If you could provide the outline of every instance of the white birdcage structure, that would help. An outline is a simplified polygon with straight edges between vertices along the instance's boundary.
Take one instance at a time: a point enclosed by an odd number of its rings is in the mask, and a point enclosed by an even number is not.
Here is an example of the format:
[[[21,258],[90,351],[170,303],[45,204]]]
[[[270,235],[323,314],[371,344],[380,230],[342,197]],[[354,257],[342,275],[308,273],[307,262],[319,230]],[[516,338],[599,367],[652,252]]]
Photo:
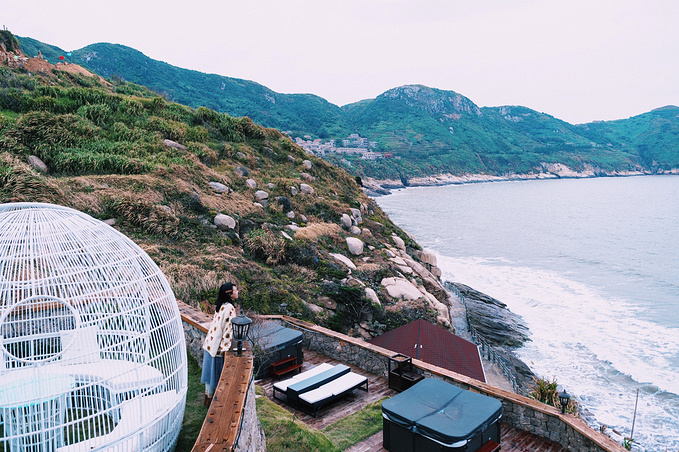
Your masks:
[[[79,211],[57,205],[34,203],[0,204],[0,452],[132,451],[165,451],[174,448],[183,419],[187,384],[186,348],[181,319],[171,287],[159,268],[143,250],[114,228]]]

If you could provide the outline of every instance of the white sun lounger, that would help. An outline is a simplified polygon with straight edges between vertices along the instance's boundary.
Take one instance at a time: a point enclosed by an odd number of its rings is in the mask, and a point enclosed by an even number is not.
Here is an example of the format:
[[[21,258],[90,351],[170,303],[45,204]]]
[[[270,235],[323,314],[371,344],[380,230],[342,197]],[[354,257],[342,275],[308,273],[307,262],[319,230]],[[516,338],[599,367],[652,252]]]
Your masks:
[[[355,389],[364,385],[367,392],[368,388],[368,381],[367,377],[351,372],[350,372],[317,388],[299,395],[300,407],[304,410],[315,416],[318,410],[324,405],[351,392]]]
[[[327,363],[323,363],[317,366],[316,366],[289,379],[279,382],[275,383],[273,386],[274,398],[276,398],[276,392],[286,393],[288,386],[293,384],[319,374],[323,372],[332,368],[333,366]]]

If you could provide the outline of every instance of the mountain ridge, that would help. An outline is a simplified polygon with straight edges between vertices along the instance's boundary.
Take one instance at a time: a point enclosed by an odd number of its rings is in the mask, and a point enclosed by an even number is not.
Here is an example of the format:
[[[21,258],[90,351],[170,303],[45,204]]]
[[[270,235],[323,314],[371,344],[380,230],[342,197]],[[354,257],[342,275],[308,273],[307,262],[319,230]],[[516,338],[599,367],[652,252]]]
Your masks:
[[[674,114],[678,107],[669,105],[626,119],[593,122],[575,125],[524,106],[479,107],[473,101],[459,93],[415,84],[392,88],[372,99],[366,99],[339,107],[314,94],[280,94],[256,82],[181,68],[151,59],[137,50],[118,44],[97,43],[72,52],[69,58],[104,77],[117,77],[146,86],[172,100],[197,108],[202,105],[235,116],[247,116],[257,123],[288,132],[292,136],[310,136],[314,138],[339,140],[355,132],[377,143],[379,152],[393,153],[402,159],[387,161],[362,161],[356,156],[330,155],[331,162],[343,165],[356,175],[381,179],[412,179],[444,174],[483,174],[497,176],[504,174],[531,174],[547,165],[562,164],[576,172],[592,167],[596,173],[640,171],[653,173],[669,171],[679,167],[679,116]],[[54,59],[56,47],[50,45],[45,51]]]

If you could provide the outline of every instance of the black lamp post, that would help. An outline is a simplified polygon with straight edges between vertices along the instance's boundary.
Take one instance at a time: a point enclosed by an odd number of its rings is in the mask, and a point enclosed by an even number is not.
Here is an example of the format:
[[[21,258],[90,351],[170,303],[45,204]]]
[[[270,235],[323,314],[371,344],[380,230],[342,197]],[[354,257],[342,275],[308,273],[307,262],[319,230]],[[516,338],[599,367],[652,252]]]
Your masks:
[[[571,398],[571,395],[567,393],[565,389],[562,392],[558,393],[559,399],[561,406],[562,410],[562,414],[565,414],[566,410]]]
[[[241,314],[231,320],[233,328],[234,339],[238,342],[237,352],[237,356],[242,356],[242,343],[247,337],[252,320],[242,314]]]

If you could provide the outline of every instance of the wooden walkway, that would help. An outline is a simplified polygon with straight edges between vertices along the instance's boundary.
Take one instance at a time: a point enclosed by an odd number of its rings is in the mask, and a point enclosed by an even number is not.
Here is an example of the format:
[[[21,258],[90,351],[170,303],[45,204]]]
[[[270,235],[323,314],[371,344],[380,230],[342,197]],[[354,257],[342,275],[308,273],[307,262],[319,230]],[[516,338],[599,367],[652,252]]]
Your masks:
[[[325,407],[314,417],[303,412],[290,407],[283,402],[273,398],[272,386],[278,379],[268,378],[257,381],[256,384],[264,388],[268,398],[292,413],[301,421],[314,428],[321,429],[361,409],[370,403],[397,394],[397,392],[388,388],[388,382],[386,378],[368,373],[362,369],[351,366],[352,371],[368,377],[369,383],[369,389],[368,393],[360,389],[354,390],[352,394]],[[502,424],[501,452],[567,452],[567,450],[556,443],[510,426]],[[345,452],[377,452],[386,451],[382,446],[382,431],[351,447]],[[340,362],[315,352],[304,349],[303,372],[321,363],[340,364]],[[281,379],[289,378],[295,374],[291,373]]]

